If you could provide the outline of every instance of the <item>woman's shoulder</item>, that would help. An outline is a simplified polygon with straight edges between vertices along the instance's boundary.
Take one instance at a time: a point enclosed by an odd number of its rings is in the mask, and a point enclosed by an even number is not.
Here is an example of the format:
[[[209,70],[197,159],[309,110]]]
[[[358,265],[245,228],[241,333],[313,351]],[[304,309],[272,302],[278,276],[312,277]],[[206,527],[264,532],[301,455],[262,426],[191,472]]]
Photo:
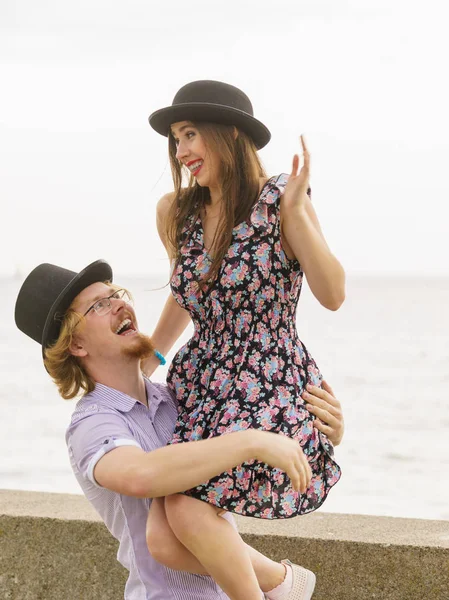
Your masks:
[[[168,250],[168,240],[169,220],[169,216],[170,210],[176,197],[175,192],[169,192],[160,198],[157,204],[156,213],[156,223],[159,236],[164,245]]]
[[[163,195],[159,200],[157,204],[157,213],[158,217],[165,217],[169,211],[176,197],[175,192],[170,192]]]
[[[266,176],[264,177],[260,177],[259,180],[259,194],[261,194],[265,186],[269,180],[270,178]]]

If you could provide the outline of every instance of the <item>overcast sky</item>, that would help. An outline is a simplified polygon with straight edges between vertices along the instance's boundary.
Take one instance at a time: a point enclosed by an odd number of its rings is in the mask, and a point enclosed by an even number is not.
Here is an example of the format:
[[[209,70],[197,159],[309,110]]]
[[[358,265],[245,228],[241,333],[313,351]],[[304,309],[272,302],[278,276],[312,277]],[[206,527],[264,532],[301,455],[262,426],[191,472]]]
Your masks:
[[[0,274],[26,273],[40,262],[51,262],[78,270],[99,257],[108,259],[117,273],[150,275],[167,271],[167,262],[155,228],[156,200],[171,187],[166,140],[151,130],[146,119],[152,111],[170,104],[178,88],[195,79],[219,79],[240,87],[251,97],[256,115],[272,130],[272,142],[260,153],[270,175],[289,170],[300,132],[305,133],[311,150],[313,200],[329,244],[349,273],[449,274],[449,177],[449,134],[447,74],[449,8],[435,0],[424,3],[401,0],[324,0],[193,2],[146,0],[81,0],[66,2],[59,0],[2,0],[0,6],[0,189],[3,219],[0,246]]]

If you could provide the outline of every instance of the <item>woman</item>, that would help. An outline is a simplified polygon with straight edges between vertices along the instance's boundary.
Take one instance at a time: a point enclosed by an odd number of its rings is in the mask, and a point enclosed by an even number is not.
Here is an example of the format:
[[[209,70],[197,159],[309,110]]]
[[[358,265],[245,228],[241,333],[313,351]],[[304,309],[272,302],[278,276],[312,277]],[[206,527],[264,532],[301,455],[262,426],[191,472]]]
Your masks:
[[[227,520],[216,518],[226,512],[271,519],[291,517],[317,509],[340,477],[340,470],[333,458],[333,446],[320,429],[313,426],[313,417],[303,397],[307,385],[321,386],[321,373],[297,335],[294,319],[304,272],[313,293],[323,306],[336,311],[344,299],[344,270],[328,248],[309,198],[309,154],[302,138],[304,165],[299,169],[299,156],[294,156],[291,176],[282,175],[268,179],[256,152],[270,140],[269,130],[253,116],[250,100],[238,89],[220,82],[204,81],[189,83],[178,91],[172,105],[150,115],[151,127],[169,138],[169,149],[175,192],[164,196],[158,204],[158,229],[173,265],[171,284],[173,295],[168,301],[152,338],[158,350],[167,353],[192,317],[195,327],[192,339],[176,354],[166,379],[178,398],[180,412],[172,443],[196,440],[251,427],[280,433],[298,440],[304,453],[298,481],[291,481],[284,473],[253,460],[184,494],[153,504],[148,524],[154,531],[165,517],[176,535],[233,600],[259,598],[258,584],[249,553]],[[305,573],[302,598],[311,598],[314,582],[313,574]],[[182,188],[183,173],[188,173],[188,185]],[[153,370],[154,364],[146,363],[145,370]]]

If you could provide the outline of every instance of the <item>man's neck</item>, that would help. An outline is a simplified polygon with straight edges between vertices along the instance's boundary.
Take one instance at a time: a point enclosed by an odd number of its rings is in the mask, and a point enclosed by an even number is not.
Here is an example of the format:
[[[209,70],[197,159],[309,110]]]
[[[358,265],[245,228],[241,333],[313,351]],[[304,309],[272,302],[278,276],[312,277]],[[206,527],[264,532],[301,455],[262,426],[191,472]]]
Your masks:
[[[94,368],[90,367],[89,371],[94,381],[101,384],[119,391],[137,400],[148,407],[145,381],[140,368],[140,361],[131,361],[133,362],[122,364],[124,363],[117,364],[112,367],[109,364],[106,369],[98,367]]]

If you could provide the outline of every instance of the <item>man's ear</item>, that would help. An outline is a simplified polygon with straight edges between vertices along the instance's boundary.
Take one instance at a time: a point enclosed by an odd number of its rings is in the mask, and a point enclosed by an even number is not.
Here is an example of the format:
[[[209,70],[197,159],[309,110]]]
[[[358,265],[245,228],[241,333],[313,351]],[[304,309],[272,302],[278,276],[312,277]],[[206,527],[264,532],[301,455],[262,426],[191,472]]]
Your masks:
[[[85,348],[81,339],[77,337],[74,337],[71,344],[70,345],[69,349],[70,353],[74,356],[83,357],[87,356],[87,351]]]

